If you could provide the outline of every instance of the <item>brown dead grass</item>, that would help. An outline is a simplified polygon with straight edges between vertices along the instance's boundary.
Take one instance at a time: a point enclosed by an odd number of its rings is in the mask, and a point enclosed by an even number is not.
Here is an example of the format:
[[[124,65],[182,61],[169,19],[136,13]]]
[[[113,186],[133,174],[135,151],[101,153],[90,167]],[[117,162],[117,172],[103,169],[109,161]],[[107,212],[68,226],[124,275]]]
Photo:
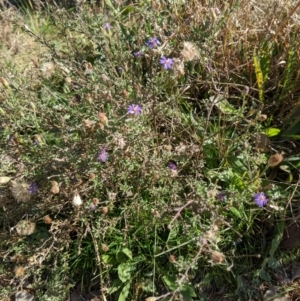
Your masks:
[[[8,9],[0,13],[0,35],[1,37],[0,48],[2,60],[6,61],[6,65],[12,64],[20,74],[22,76],[27,71],[34,66],[33,60],[36,60],[36,58],[40,57],[46,52],[46,48],[39,43],[36,42],[34,37],[30,36],[26,31],[22,30],[22,25],[26,24],[25,16],[22,16],[22,14],[12,9]],[[4,77],[6,77],[4,73]]]

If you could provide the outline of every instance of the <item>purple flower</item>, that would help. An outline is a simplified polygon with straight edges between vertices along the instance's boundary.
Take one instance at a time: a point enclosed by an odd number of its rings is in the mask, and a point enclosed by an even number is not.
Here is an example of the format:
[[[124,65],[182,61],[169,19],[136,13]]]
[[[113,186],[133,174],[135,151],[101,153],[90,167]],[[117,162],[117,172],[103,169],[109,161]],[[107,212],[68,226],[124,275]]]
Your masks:
[[[90,210],[92,211],[96,210],[96,207],[92,202],[89,207]]]
[[[171,170],[177,170],[177,166],[176,163],[172,162],[169,162],[167,165],[167,167]]]
[[[98,152],[97,158],[100,162],[104,163],[108,158],[108,155],[105,149],[102,149],[102,150]]]
[[[262,207],[266,205],[268,200],[267,199],[264,193],[263,192],[259,192],[259,193],[254,194],[254,201],[257,206]]]
[[[158,46],[160,43],[156,37],[152,37],[154,38],[149,38],[146,42],[147,48],[148,46],[151,50],[152,49]]]
[[[141,114],[141,108],[140,106],[135,104],[130,104],[132,105],[129,105],[127,110],[128,114],[132,114],[139,115]]]
[[[143,52],[141,51],[135,51],[137,52],[133,52],[133,56],[136,58],[143,56]]]
[[[221,200],[219,201],[224,202],[226,199],[226,193],[218,193],[215,198],[218,200]]]
[[[33,194],[37,192],[38,188],[37,184],[36,183],[32,183],[28,186],[27,190],[29,194]]]
[[[103,29],[108,30],[112,28],[112,25],[111,27],[110,23],[107,22],[103,24],[102,27]]]
[[[165,70],[170,69],[172,68],[174,63],[173,59],[169,58],[167,58],[164,56],[162,56],[159,61],[159,62],[163,67]]]

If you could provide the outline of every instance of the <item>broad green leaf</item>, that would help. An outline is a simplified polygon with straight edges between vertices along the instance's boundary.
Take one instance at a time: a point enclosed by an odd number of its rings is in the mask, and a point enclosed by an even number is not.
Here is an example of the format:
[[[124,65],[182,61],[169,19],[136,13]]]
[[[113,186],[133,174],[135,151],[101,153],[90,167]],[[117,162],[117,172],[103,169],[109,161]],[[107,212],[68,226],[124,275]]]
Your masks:
[[[265,130],[265,135],[268,137],[272,137],[277,136],[280,132],[281,130],[277,128],[269,128]]]
[[[184,283],[180,289],[180,293],[182,294],[184,300],[189,301],[193,300],[193,297],[196,297],[196,294],[193,287],[189,285],[185,284]]]
[[[231,207],[229,208],[230,212],[231,212],[237,217],[241,219],[242,219],[242,215],[239,210],[234,207]]]
[[[172,275],[167,275],[169,276],[164,276],[162,277],[165,283],[171,291],[175,291],[178,287],[177,280],[176,276]]]
[[[126,301],[127,298],[129,294],[131,283],[131,281],[130,281],[126,283],[123,288],[121,292],[120,293],[118,300],[119,301]]]
[[[266,281],[270,281],[271,279],[270,275],[264,270],[262,269],[259,274],[260,278]]]
[[[269,268],[276,269],[280,266],[280,263],[274,258],[272,257],[268,259],[268,263],[267,263]]]
[[[118,267],[118,275],[120,280],[124,283],[128,281],[132,278],[131,274],[135,269],[135,268],[132,263],[128,262],[126,263],[121,263]]]
[[[129,248],[125,248],[121,250],[123,251],[122,252],[130,259],[132,259],[132,254],[131,250],[127,249]]]
[[[284,223],[278,223],[277,227],[276,228],[276,234],[272,241],[271,246],[270,252],[269,253],[271,257],[273,257],[275,252],[279,246],[280,242],[281,242],[282,236],[284,229]]]
[[[107,291],[109,295],[110,294],[111,294],[117,291],[122,287],[122,282],[118,279],[114,279],[116,280],[113,280],[109,287]]]
[[[124,262],[128,260],[128,259],[132,260],[132,252],[127,248],[123,248],[123,249],[118,252],[117,251],[116,257],[119,262]]]

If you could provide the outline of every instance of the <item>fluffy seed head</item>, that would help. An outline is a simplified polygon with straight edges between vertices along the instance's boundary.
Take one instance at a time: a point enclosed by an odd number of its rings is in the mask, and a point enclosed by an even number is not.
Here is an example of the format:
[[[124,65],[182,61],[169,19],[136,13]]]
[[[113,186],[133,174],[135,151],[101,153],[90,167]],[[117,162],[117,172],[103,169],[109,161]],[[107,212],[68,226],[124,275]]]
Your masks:
[[[184,61],[191,61],[198,58],[199,56],[199,52],[198,48],[194,43],[186,41],[186,42],[183,43],[183,48],[181,52],[181,55]]]
[[[28,191],[29,186],[30,185],[24,182],[17,182],[13,181],[11,182],[12,184],[11,191],[13,196],[17,202],[26,202],[30,200],[32,194]]]
[[[53,75],[55,71],[55,66],[53,62],[47,62],[43,64],[41,68],[42,76],[46,79],[50,79]]]
[[[27,220],[22,220],[16,225],[16,229],[17,233],[21,236],[25,236],[30,235],[33,233],[34,233],[36,224]]]
[[[83,203],[81,198],[79,194],[77,193],[76,193],[73,198],[72,203],[74,206],[78,206],[77,207],[82,205],[82,203]]]

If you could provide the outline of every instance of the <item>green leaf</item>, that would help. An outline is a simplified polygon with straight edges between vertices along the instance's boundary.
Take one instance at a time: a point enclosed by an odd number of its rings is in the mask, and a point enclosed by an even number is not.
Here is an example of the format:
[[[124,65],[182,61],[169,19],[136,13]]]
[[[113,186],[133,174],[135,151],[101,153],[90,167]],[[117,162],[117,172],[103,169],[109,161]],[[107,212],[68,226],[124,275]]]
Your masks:
[[[277,128],[269,128],[265,130],[265,135],[268,137],[272,137],[277,136],[280,132],[281,130]]]
[[[280,264],[275,258],[271,257],[272,258],[269,258],[267,263],[269,268],[276,269],[280,266]]]
[[[131,283],[132,282],[127,282],[124,286],[121,292],[120,293],[118,300],[119,301],[126,301],[127,298],[129,294]]]
[[[240,219],[242,219],[242,215],[239,210],[234,207],[230,207],[229,209],[231,213],[232,213],[237,217]]]
[[[184,300],[189,301],[193,300],[193,297],[196,297],[196,294],[193,287],[186,284],[183,284],[181,288],[180,287],[180,291],[182,295]]]
[[[171,291],[175,291],[178,287],[177,280],[176,276],[172,275],[167,275],[169,276],[164,276],[162,277],[165,283]]]
[[[108,294],[111,294],[117,291],[121,288],[122,284],[122,282],[118,279],[114,279],[116,280],[113,280],[109,287],[107,291]]]
[[[264,270],[262,269],[259,274],[260,278],[266,281],[270,281],[271,279],[270,275]]]
[[[269,253],[271,257],[273,257],[275,252],[279,246],[279,245],[281,241],[284,228],[284,223],[279,223],[276,228],[276,234],[272,241],[271,246],[270,252]]]
[[[131,273],[135,270],[135,268],[132,263],[128,262],[126,263],[121,263],[118,267],[118,275],[120,280],[124,283],[130,280],[132,276],[131,277]]]
[[[131,250],[127,249],[129,248],[125,248],[123,249],[122,250],[122,251],[128,258],[132,260],[132,254]]]
[[[123,249],[118,252],[117,251],[116,257],[119,262],[124,262],[128,260],[128,259],[132,260],[132,254],[131,250],[130,250],[127,248],[123,248]]]

